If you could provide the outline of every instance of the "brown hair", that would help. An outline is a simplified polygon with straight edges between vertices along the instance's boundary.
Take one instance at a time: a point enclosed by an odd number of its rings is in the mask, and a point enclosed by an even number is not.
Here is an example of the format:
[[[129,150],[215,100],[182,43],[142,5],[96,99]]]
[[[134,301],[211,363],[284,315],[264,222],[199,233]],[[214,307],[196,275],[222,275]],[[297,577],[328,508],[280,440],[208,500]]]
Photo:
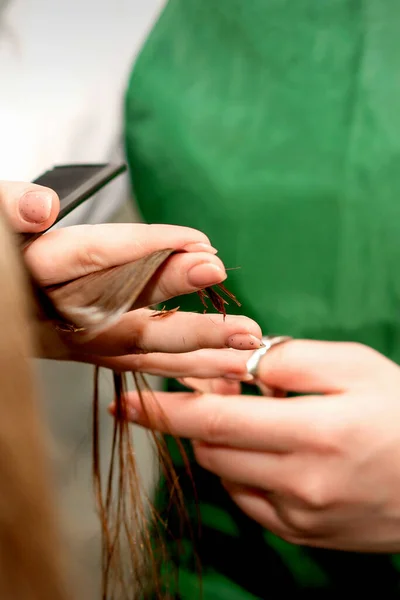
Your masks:
[[[62,542],[57,525],[57,514],[49,469],[45,454],[43,425],[35,395],[35,384],[29,361],[35,350],[33,340],[39,332],[32,333],[31,323],[33,314],[50,327],[43,343],[52,343],[58,335],[60,343],[65,343],[65,333],[81,336],[82,340],[96,335],[99,325],[111,324],[123,313],[135,307],[135,303],[160,267],[173,252],[169,249],[158,251],[137,261],[88,275],[48,289],[41,289],[26,270],[17,249],[17,244],[0,213],[0,273],[3,283],[0,301],[0,598],[16,600],[67,600]],[[160,535],[156,536],[156,548],[150,537],[150,526],[157,523],[164,527],[149,500],[143,496],[125,406],[126,374],[113,373],[116,407],[113,438],[107,481],[103,483],[100,476],[98,380],[99,370],[95,367],[93,410],[93,473],[95,492],[102,531],[102,600],[130,598],[134,592],[142,598],[169,598],[168,590],[162,589],[159,576],[167,555]],[[186,515],[182,494],[164,438],[153,431],[153,440],[170,489],[171,501],[175,503],[182,518]],[[133,373],[133,378],[151,425],[151,401],[154,397],[142,374]],[[216,310],[225,314],[225,301],[217,291],[208,288],[199,294],[204,306],[207,296]],[[190,472],[189,465],[181,444],[176,440]],[[231,298],[237,300],[222,286],[217,287]],[[161,311],[160,318],[164,318],[168,311]]]
[[[167,524],[162,522],[148,498],[144,497],[134,452],[130,426],[126,418],[125,395],[127,384],[127,374],[113,373],[115,402],[114,431],[107,481],[104,486],[101,477],[99,446],[99,422],[98,389],[99,369],[95,368],[93,422],[93,474],[98,511],[102,528],[102,600],[132,598],[132,589],[142,598],[170,598],[169,593],[160,577],[161,568],[166,564],[167,554],[161,530],[167,528]],[[47,300],[54,303],[50,311],[54,325],[67,332],[74,332],[84,340],[96,334],[102,328],[111,324],[126,311],[133,309],[147,286],[153,284],[158,271],[173,253],[171,249],[158,250],[133,262],[90,274],[77,279],[46,290]],[[150,427],[150,431],[162,471],[167,483],[170,495],[169,504],[173,505],[193,536],[193,528],[188,517],[183,496],[164,437],[151,430],[152,414],[155,398],[143,375],[139,373],[131,373]],[[208,298],[216,310],[226,315],[225,306],[228,302],[221,296],[220,291],[239,304],[236,299],[221,283],[216,290],[207,288],[198,293],[206,311]],[[187,475],[191,478],[189,463],[181,441],[174,439],[186,466]],[[173,311],[163,310],[152,315],[159,318],[167,317]],[[165,430],[171,430],[165,421]],[[191,485],[195,494],[194,481]]]
[[[2,214],[0,214],[0,276],[3,283],[0,298],[0,598],[16,600],[67,600],[62,544],[57,524],[57,516],[49,465],[46,459],[45,441],[46,437],[35,392],[36,388],[30,362],[34,349],[29,323],[28,287],[16,247],[16,241],[10,231]]]

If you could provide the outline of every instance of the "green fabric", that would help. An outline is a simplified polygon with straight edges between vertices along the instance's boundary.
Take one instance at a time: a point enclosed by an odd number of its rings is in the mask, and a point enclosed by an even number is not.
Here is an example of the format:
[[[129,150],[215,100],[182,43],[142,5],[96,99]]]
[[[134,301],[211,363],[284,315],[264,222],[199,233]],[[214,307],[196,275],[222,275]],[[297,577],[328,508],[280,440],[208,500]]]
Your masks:
[[[208,234],[227,267],[241,267],[229,273],[228,286],[242,302],[241,311],[258,321],[265,332],[335,340],[356,340],[371,345],[400,363],[400,40],[400,1],[389,0],[170,0],[149,38],[133,72],[126,99],[126,145],[135,196],[146,221],[195,226]],[[269,598],[301,590],[331,590],[384,591],[386,599],[399,592],[398,557],[361,555],[294,547],[274,537],[238,511],[213,476],[193,465],[205,523],[198,550],[204,569],[204,600]],[[196,600],[199,588],[195,568],[185,560],[181,570],[180,598]],[[202,310],[195,297],[178,301],[183,309]],[[189,484],[184,486],[188,508],[193,510],[193,491]],[[167,500],[160,485],[159,505]]]

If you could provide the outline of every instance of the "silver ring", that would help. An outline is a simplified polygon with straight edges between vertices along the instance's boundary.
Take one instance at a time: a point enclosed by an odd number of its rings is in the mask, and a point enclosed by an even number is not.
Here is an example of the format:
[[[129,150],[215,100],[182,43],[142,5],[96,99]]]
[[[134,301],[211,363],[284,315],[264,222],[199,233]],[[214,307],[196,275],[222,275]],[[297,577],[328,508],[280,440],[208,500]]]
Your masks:
[[[293,339],[289,336],[263,336],[262,338],[263,346],[255,351],[249,359],[246,364],[248,374],[254,376],[252,377],[257,377],[258,370],[259,366],[261,360],[265,355],[272,347],[290,340]]]

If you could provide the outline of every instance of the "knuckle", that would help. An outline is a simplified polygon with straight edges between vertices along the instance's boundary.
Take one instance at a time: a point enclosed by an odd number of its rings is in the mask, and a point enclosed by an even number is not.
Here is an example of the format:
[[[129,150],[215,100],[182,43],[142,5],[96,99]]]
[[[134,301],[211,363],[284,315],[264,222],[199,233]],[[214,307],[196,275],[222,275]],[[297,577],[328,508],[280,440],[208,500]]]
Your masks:
[[[284,522],[289,532],[287,535],[286,539],[292,543],[298,543],[302,540],[320,535],[321,530],[319,521],[315,514],[307,510],[296,508],[292,509],[284,516]]]
[[[326,458],[337,458],[344,457],[357,446],[364,433],[363,429],[360,425],[359,418],[353,418],[352,413],[352,407],[346,406],[343,410],[339,410],[332,404],[326,413],[324,420],[319,423],[319,427],[311,441],[315,453]]]
[[[189,342],[192,350],[200,350],[208,348],[210,345],[210,332],[207,327],[207,323],[205,323],[197,330],[195,327],[190,333]]]
[[[136,355],[134,360],[138,362],[140,355],[145,355],[149,352],[146,348],[142,340],[140,340],[140,336],[129,339],[124,339],[121,343],[119,350],[121,354],[126,355]],[[135,361],[135,366],[137,364]]]
[[[174,290],[173,285],[171,285],[171,278],[173,283],[175,281],[175,277],[165,277],[162,272],[157,279],[157,286],[158,294],[165,300],[167,300],[179,293],[178,290]]]
[[[343,342],[343,354],[348,356],[351,360],[358,364],[361,369],[365,371],[371,368],[376,367],[376,362],[381,356],[377,351],[370,347],[361,343],[357,342]]]
[[[341,439],[344,432],[342,431],[339,423],[330,422],[329,424],[319,428],[313,432],[313,437],[309,440],[315,452],[318,452],[318,454],[326,456],[332,454],[336,454],[341,444]]]
[[[294,490],[294,495],[307,509],[316,510],[320,510],[328,508],[333,503],[332,490],[327,484],[326,477],[317,471],[303,474],[301,480]]]
[[[146,359],[146,355],[139,352],[135,352],[137,353],[130,353],[135,355],[133,358],[132,365],[135,371],[140,372],[145,372],[147,367],[148,367]]]
[[[106,268],[106,265],[104,259],[95,249],[91,247],[86,247],[84,246],[80,248],[77,258],[77,261],[82,271],[86,274]]]
[[[94,232],[93,225],[85,225],[80,228],[81,243],[78,242],[76,252],[76,262],[84,273],[90,273],[97,270],[101,270],[108,267],[106,257],[101,253],[99,245],[93,239]]]
[[[368,380],[375,387],[380,385],[383,389],[387,386],[388,381],[393,382],[393,380],[399,381],[400,378],[397,364],[373,348],[359,343],[348,343],[348,361],[352,368],[353,381],[355,371],[358,370],[360,376],[354,380],[360,385],[364,387]]]
[[[129,312],[124,314],[117,325],[118,341],[118,353],[125,355],[146,355],[154,351],[154,341],[148,330],[148,320],[145,311],[139,310]],[[135,360],[139,360],[136,356]]]
[[[307,441],[308,447],[315,457],[331,458],[343,455],[352,443],[353,435],[356,429],[355,421],[351,417],[351,407],[345,406],[341,406],[339,411],[336,401],[330,402],[325,403],[323,413],[315,415],[315,420],[311,427],[307,430]]]
[[[206,418],[204,425],[204,440],[210,442],[217,444],[223,444],[228,439],[231,428],[224,413],[221,409],[214,406]]]
[[[262,332],[260,327],[257,322],[250,318],[242,315],[232,317],[235,319],[235,324],[239,330],[240,329],[243,328],[243,332],[248,333],[257,337],[262,338]]]
[[[243,326],[243,328],[247,330],[248,329],[250,325],[257,329],[258,330],[259,329],[259,325],[252,319],[246,316],[242,315],[231,315],[230,317],[228,316],[233,324],[237,325],[238,326]],[[222,318],[222,322],[224,322],[223,320]]]

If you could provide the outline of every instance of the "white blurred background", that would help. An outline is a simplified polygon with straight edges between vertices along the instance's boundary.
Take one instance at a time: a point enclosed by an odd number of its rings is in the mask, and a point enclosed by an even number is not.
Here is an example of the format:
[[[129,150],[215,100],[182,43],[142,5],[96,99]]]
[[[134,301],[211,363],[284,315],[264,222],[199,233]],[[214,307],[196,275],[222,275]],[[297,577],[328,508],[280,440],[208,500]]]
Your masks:
[[[0,179],[28,181],[33,179],[55,164],[82,162],[101,162],[123,158],[121,139],[123,94],[134,61],[166,0],[0,0]],[[99,598],[99,524],[95,513],[91,483],[91,423],[90,419],[93,371],[91,367],[76,364],[38,361],[38,370],[53,441],[52,450],[60,500],[77,584],[77,597],[92,600]],[[67,223],[141,220],[129,196],[127,176],[120,178],[66,219]],[[142,431],[134,433],[138,442],[138,457],[145,483],[149,488],[154,480],[154,465],[150,448]],[[112,421],[103,410],[102,453],[106,458],[109,450]],[[112,385],[109,377],[103,375],[101,393],[104,409],[112,397]]]

